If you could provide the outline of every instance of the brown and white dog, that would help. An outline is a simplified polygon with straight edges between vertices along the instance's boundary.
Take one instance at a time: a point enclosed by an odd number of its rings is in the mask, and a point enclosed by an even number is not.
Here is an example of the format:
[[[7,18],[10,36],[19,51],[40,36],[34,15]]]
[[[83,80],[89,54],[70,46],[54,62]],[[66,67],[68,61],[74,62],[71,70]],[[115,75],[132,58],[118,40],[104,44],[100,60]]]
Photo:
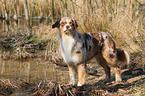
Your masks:
[[[64,17],[56,21],[52,26],[52,28],[58,28],[59,32],[59,39],[61,54],[65,62],[66,63],[67,63],[69,70],[70,80],[70,84],[75,85],[76,83],[76,73],[78,73],[78,81],[77,86],[81,86],[85,83],[86,67],[85,63],[92,58],[95,57],[98,63],[104,68],[106,75],[107,82],[108,81],[110,81],[110,68],[108,65],[108,63],[104,58],[101,50],[102,46],[100,40],[102,40],[101,37],[98,36],[97,39],[95,38],[91,35],[86,33],[82,34],[75,29],[79,26],[78,25],[77,22],[69,17]],[[113,66],[117,67],[116,64]],[[118,79],[115,80],[118,81]],[[118,77],[117,75],[116,77]]]
[[[101,32],[100,31],[101,35],[102,41],[101,39],[102,47],[101,51],[103,55],[103,56],[110,65],[114,68],[116,79],[117,83],[118,81],[122,81],[121,75],[120,72],[120,68],[117,66],[121,65],[120,66],[129,64],[130,58],[127,52],[118,48],[116,48],[116,44],[114,39],[112,37],[108,32]]]

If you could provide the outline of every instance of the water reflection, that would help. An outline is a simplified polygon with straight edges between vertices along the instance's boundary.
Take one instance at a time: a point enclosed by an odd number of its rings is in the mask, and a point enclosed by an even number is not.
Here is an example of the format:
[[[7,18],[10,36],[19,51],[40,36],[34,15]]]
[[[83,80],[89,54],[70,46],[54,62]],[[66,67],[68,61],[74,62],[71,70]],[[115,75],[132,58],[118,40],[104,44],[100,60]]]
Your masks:
[[[24,80],[34,82],[47,81],[51,81],[59,83],[66,83],[68,80],[68,71],[59,69],[56,69],[55,66],[42,61],[43,62],[37,61],[31,61],[27,62],[29,61],[24,62],[8,60],[7,61],[3,60],[0,60],[0,79],[9,79],[14,81],[17,80],[21,79]]]
[[[69,79],[68,72],[65,68],[65,70],[62,70],[62,68],[59,68],[59,66],[56,70],[56,67],[54,65],[44,61],[38,60],[34,59],[36,60],[27,61],[23,62],[11,60],[4,60],[0,59],[0,79],[4,79],[17,80],[22,79],[27,81],[38,82],[43,81],[53,81],[59,83],[68,83]],[[50,21],[41,22],[38,20],[34,20],[30,22],[31,27],[29,26],[25,20],[18,20],[17,22],[13,20],[10,20],[8,24],[5,20],[0,20],[0,40],[2,40],[7,37],[17,36],[26,34],[30,34],[32,31],[34,35],[35,31],[37,34],[37,30],[43,25],[47,25],[49,22]],[[0,58],[2,53],[0,49]],[[31,31],[28,30],[32,29],[31,30]],[[17,33],[19,35],[16,35]]]

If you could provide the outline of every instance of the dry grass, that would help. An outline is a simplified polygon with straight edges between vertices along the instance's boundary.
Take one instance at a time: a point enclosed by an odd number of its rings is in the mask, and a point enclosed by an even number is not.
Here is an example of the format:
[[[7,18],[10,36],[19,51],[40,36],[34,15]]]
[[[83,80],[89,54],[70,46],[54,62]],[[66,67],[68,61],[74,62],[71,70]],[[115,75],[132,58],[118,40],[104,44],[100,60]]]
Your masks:
[[[144,5],[143,5],[145,2],[142,0],[127,0],[129,1],[121,0],[112,0],[114,1],[108,0],[103,1],[101,0],[83,0],[78,2],[75,0],[46,0],[40,1],[42,0],[33,1],[35,0],[29,0],[27,4],[28,6],[30,17],[41,16],[41,15],[48,18],[47,19],[53,23],[56,19],[61,17],[68,16],[74,18],[78,21],[79,25],[79,26],[78,30],[83,33],[84,32],[104,31],[108,31],[114,38],[117,44],[117,46],[122,48],[126,50],[130,53],[138,52],[142,52],[142,57],[144,57],[145,55],[144,43],[145,33],[144,25],[145,27],[145,21],[144,19],[145,17],[142,10],[144,10]],[[42,26],[35,32],[34,32],[37,38],[36,40],[37,42],[41,42],[46,41],[49,37],[49,41],[53,43],[58,41],[56,34],[56,30],[51,30],[51,26]],[[14,17],[15,15],[22,16],[24,13],[23,0],[18,1],[10,0],[8,1],[10,2],[5,2],[6,7],[5,11],[7,12],[10,17]],[[4,15],[5,15],[3,11],[2,5],[0,8],[0,12]],[[0,1],[0,5],[4,4]],[[52,47],[52,44],[49,44],[50,47]],[[15,7],[13,6],[11,5],[15,5]]]
[[[57,31],[51,29],[51,25],[57,18],[68,16],[74,18],[78,21],[79,25],[79,26],[78,30],[82,33],[86,32],[107,31],[113,36],[117,44],[117,46],[122,48],[126,50],[131,54],[139,52],[141,52],[141,56],[144,62],[145,52],[145,23],[145,19],[144,10],[145,8],[143,4],[145,4],[144,0],[91,0],[83,0],[78,2],[75,0],[36,0],[38,1],[32,0],[27,0],[28,12],[29,10],[30,17],[35,17],[42,16],[44,17],[51,23],[50,26],[40,26],[39,30],[36,30],[33,35],[35,35],[33,39],[34,39],[38,42],[42,42],[48,40],[49,38],[50,44],[49,42],[48,46],[50,49],[54,49],[51,47],[58,47],[56,42],[58,41],[57,36]],[[15,15],[21,16],[25,14],[23,4],[24,6],[24,4],[23,0],[9,0],[9,2],[5,2],[6,7],[5,11],[1,5],[0,10],[1,14],[5,16],[4,11],[8,12],[9,17],[15,17]],[[4,2],[0,2],[0,5],[4,4]],[[55,45],[51,44],[55,42]],[[2,0],[5,1],[7,0]]]
[[[144,66],[145,64],[145,13],[145,1],[143,0],[79,0],[79,2],[76,0],[27,0],[28,11],[30,16],[30,21],[33,17],[37,17],[42,16],[48,21],[46,22],[50,24],[42,23],[40,24],[38,28],[35,29],[33,25],[31,31],[25,26],[21,27],[21,25],[19,28],[15,26],[15,27],[11,26],[12,24],[11,22],[9,31],[7,32],[0,32],[0,36],[9,37],[14,35],[11,34],[14,34],[16,38],[20,33],[23,36],[30,34],[32,35],[32,37],[28,39],[26,39],[22,38],[21,42],[30,41],[34,43],[41,43],[48,42],[48,45],[46,46],[46,50],[43,50],[43,52],[39,52],[45,56],[45,60],[51,60],[55,61],[58,60],[59,62],[59,56],[58,52],[59,48],[58,39],[58,30],[56,29],[52,29],[51,26],[58,18],[67,16],[73,18],[77,20],[79,25],[78,29],[81,33],[88,32],[93,32],[102,31],[109,32],[115,40],[118,47],[119,47],[127,51],[131,56],[131,64],[134,64]],[[3,0],[1,2],[0,0],[0,14],[1,14],[0,18],[5,16],[6,15],[4,11],[8,14],[9,18],[15,18],[17,14],[19,19],[25,17],[24,4],[23,0]],[[144,95],[145,91],[144,86],[145,84],[140,84],[136,85],[135,83],[130,92],[124,93],[127,94],[139,94]],[[11,89],[18,86],[16,86],[7,81],[5,84],[9,84],[12,86],[8,86],[0,87],[4,89],[7,88]],[[13,54],[8,52],[6,53],[0,50],[0,57],[1,57],[5,55],[11,56],[9,55]],[[17,47],[13,49],[14,55],[18,55],[16,48],[22,46],[15,46]],[[6,9],[5,9],[1,6],[5,3],[3,1],[5,1]],[[38,90],[38,92],[41,91],[42,90]],[[23,45],[22,48],[23,50]]]

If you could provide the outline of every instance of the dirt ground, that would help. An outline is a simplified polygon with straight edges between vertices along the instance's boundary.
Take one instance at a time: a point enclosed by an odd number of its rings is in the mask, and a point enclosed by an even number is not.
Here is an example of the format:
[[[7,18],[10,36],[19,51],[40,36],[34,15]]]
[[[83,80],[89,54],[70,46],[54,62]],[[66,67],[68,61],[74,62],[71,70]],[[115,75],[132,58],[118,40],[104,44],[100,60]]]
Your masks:
[[[60,84],[49,82],[40,82],[39,84],[35,84],[27,81],[24,81],[20,80],[15,82],[7,80],[1,80],[0,85],[0,95],[5,96],[10,96],[8,95],[15,96],[57,96],[124,96],[122,95],[131,96],[141,96],[145,95],[145,73],[142,67],[128,67],[124,69],[121,70],[123,82],[119,83],[114,83],[115,78],[114,75],[113,69],[111,69],[111,82],[107,83],[103,82],[105,81],[105,74],[103,68],[98,65],[94,62],[90,65],[89,63],[88,68],[91,71],[98,69],[96,74],[90,74],[92,75],[87,74],[86,79],[86,83],[84,86],[80,87],[75,86],[71,86],[67,84]],[[64,67],[67,71],[67,66],[63,67],[57,66],[59,72],[60,71],[64,70]]]

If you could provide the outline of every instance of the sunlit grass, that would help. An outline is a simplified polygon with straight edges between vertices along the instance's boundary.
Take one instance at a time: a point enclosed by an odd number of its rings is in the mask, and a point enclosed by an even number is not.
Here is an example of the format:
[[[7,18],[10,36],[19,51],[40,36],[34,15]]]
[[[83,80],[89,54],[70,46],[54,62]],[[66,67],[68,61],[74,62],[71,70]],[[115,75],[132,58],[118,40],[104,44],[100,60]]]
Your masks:
[[[49,26],[44,23],[39,26],[38,30],[33,30],[33,28],[32,27],[32,31],[25,29],[25,28],[18,31],[16,31],[15,27],[10,27],[10,31],[9,34],[13,33],[17,34],[18,33],[32,34],[34,36],[30,39],[34,39],[35,42],[49,42],[48,45],[50,47],[58,47],[58,42],[57,44],[58,40],[57,30],[51,28],[51,26],[58,18],[68,16],[73,18],[76,19],[79,25],[78,29],[81,33],[88,32],[92,32],[103,31],[108,32],[112,35],[115,40],[117,44],[117,47],[120,47],[129,52],[129,53],[140,52],[142,53],[141,57],[145,57],[145,48],[144,50],[145,44],[145,28],[145,19],[144,11],[142,11],[144,7],[145,6],[141,5],[145,3],[143,0],[112,0],[114,1],[108,0],[89,0],[83,0],[78,2],[75,0],[36,0],[38,1],[32,0],[27,0],[28,11],[30,16],[30,20],[33,17],[37,17],[41,16],[45,17],[48,22],[49,20]],[[4,17],[5,15],[5,11],[7,12],[9,17],[13,17],[16,15],[20,16],[18,17],[23,17],[25,13],[24,8],[24,0],[18,0],[20,1],[14,0],[8,0],[9,2],[2,0],[6,2],[0,2],[0,5],[4,4],[6,7],[4,11],[4,7],[0,6],[0,11]],[[51,44],[51,43],[55,43],[55,44]],[[16,6],[11,6],[14,5]]]
[[[6,39],[15,38],[16,42],[12,44],[16,44],[12,49],[12,51],[4,50],[0,45],[0,57],[4,59],[12,59],[14,58],[19,59],[28,57],[31,57],[31,53],[28,53],[25,49],[24,45],[19,45],[27,41],[31,44],[47,43],[46,49],[42,51],[35,53],[41,54],[44,59],[50,61],[61,61],[59,52],[58,29],[52,29],[51,26],[55,21],[61,17],[71,17],[77,20],[79,26],[78,29],[80,33],[89,32],[96,32],[100,31],[109,32],[116,41],[117,46],[125,50],[130,54],[131,58],[131,63],[144,67],[145,63],[145,15],[145,11],[143,11],[145,8],[143,4],[145,4],[145,0],[78,0],[80,1],[74,0],[0,0],[0,13],[2,17],[6,17],[5,16],[7,12],[9,19],[16,19],[16,14],[18,17],[18,19],[25,17],[24,5],[24,1],[27,1],[28,11],[30,16],[30,20],[37,18],[38,21],[42,17],[44,17],[47,23],[41,23],[36,26],[31,23],[29,27],[25,25],[26,21],[24,20],[17,25],[12,22],[9,23],[9,31],[3,31],[3,25],[0,30],[0,36],[5,38],[0,38],[0,40]],[[145,84],[141,83],[133,86],[130,92],[126,92],[126,94],[136,95],[143,96],[145,92]],[[6,6],[4,10],[4,6],[3,8],[4,3]],[[33,57],[36,54],[32,54]],[[6,1],[4,2],[1,1]]]

